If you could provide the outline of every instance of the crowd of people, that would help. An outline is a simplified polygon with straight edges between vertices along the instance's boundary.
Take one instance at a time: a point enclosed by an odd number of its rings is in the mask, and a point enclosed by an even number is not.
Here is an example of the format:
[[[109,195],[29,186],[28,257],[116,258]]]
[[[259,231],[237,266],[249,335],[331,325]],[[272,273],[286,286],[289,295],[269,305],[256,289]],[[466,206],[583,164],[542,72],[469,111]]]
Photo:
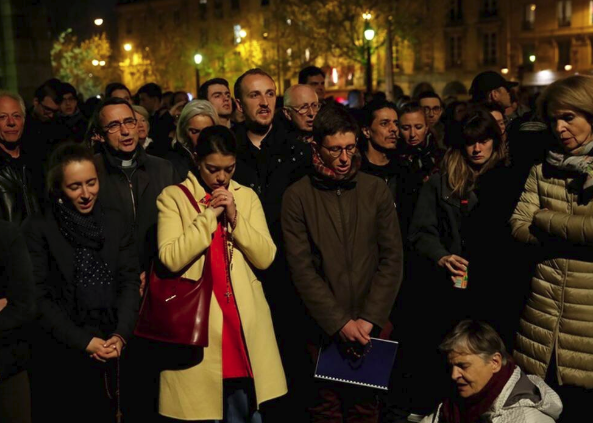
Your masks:
[[[221,77],[203,82],[194,100],[185,92],[165,92],[155,82],[144,85],[134,95],[123,83],[109,83],[102,98],[83,101],[71,84],[51,78],[37,89],[29,109],[19,94],[0,90],[0,421],[15,423],[58,419],[64,422],[345,422],[540,423],[581,421],[593,391],[593,77],[576,75],[557,81],[541,92],[533,110],[518,100],[517,84],[492,71],[475,76],[468,98],[442,98],[430,88],[413,98],[403,95],[390,103],[380,91],[343,106],[326,94],[323,70],[312,66],[301,70],[298,83],[278,96],[275,80],[261,68],[248,70],[231,85]],[[167,274],[210,284],[206,347],[195,348],[188,363],[164,344],[133,334],[142,302],[155,278]],[[363,357],[375,338],[398,341],[399,346],[388,392],[314,378],[319,351],[335,342],[344,356]]]

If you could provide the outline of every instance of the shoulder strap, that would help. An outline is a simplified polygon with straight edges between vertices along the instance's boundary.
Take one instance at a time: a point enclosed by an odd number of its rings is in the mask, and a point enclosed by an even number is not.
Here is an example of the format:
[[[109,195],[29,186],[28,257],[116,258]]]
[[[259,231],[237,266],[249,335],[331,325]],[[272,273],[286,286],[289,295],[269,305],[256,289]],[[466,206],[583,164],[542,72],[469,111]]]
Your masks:
[[[176,186],[180,188],[184,193],[185,194],[192,205],[197,211],[199,213],[201,213],[199,206],[194,197],[187,187],[182,184],[177,184]]]

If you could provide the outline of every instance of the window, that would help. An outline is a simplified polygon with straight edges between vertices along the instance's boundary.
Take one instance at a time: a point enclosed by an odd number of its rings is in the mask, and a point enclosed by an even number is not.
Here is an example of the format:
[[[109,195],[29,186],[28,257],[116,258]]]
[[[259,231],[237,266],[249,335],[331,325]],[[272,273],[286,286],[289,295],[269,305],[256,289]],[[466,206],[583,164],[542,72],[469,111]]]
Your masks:
[[[261,4],[262,8],[264,6],[269,6],[270,2],[270,0],[261,0]]]
[[[557,5],[558,27],[566,27],[571,26],[572,10],[572,1],[567,0],[565,1],[558,1]]]
[[[235,10],[239,10],[240,8],[240,0],[231,0],[231,9]]]
[[[241,37],[242,30],[241,25],[235,25],[233,26],[234,32],[233,30],[234,36],[233,34],[234,40],[234,44],[236,45],[240,44],[242,40],[242,35]]]
[[[589,4],[589,25],[593,25],[593,1],[590,1]]]
[[[483,65],[496,65],[498,61],[497,35],[497,34],[493,32],[483,34]]]
[[[534,63],[536,59],[535,49],[535,45],[531,44],[526,44],[522,46],[523,54],[523,64],[525,71],[529,72],[533,72],[534,68]]]
[[[534,3],[529,3],[531,4],[526,4],[524,10],[523,29],[526,30],[532,30],[534,27],[535,20],[536,6]]]
[[[481,18],[485,18],[496,17],[498,14],[498,0],[482,0],[482,4],[480,13],[481,17]]]
[[[447,18],[449,23],[460,23],[463,19],[462,0],[449,0],[449,6]]]
[[[449,37],[448,42],[448,59],[450,67],[460,67],[462,63],[462,54],[461,35],[454,35]]]
[[[207,18],[207,12],[208,8],[207,6],[207,2],[201,0],[200,2],[198,12],[199,10],[199,18],[203,20]]]
[[[398,38],[397,37],[394,41],[393,46],[393,59],[394,67],[396,71],[400,71],[402,67],[401,59],[402,55],[402,41]]]
[[[222,19],[224,15],[223,12],[223,1],[221,0],[214,0],[214,14],[215,18],[220,19]]]
[[[558,70],[564,70],[566,65],[572,64],[570,58],[571,52],[571,43],[569,39],[565,41],[557,41],[558,53]]]

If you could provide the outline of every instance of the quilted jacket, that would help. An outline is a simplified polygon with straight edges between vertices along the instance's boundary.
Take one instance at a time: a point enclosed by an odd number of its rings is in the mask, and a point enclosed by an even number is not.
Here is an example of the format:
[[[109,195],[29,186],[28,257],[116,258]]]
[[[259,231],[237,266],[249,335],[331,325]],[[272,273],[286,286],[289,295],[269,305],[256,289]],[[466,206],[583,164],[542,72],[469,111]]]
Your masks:
[[[583,204],[578,201],[582,183],[576,175],[557,170],[546,164],[532,168],[519,202],[510,221],[514,237],[523,242],[539,245],[539,259],[531,284],[529,299],[524,309],[517,338],[515,356],[517,364],[530,373],[544,377],[554,353],[558,369],[556,377],[560,383],[593,389],[593,201]]]

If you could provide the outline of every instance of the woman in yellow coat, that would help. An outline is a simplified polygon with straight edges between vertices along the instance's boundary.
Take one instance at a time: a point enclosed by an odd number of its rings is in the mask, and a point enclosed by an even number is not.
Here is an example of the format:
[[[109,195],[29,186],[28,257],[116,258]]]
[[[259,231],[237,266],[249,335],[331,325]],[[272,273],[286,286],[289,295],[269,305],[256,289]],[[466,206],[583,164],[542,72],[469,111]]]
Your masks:
[[[270,312],[261,285],[251,268],[266,269],[274,259],[276,248],[270,236],[260,201],[252,190],[232,181],[236,163],[236,141],[231,131],[221,125],[204,129],[195,148],[197,173],[190,172],[183,184],[199,203],[200,213],[195,210],[185,193],[177,186],[170,186],[163,191],[157,201],[159,211],[158,226],[159,259],[172,273],[185,270],[184,277],[194,280],[201,278],[205,260],[212,260],[213,288],[209,317],[209,344],[200,363],[188,369],[162,371],[161,376],[159,410],[161,415],[180,420],[213,420],[217,421],[258,423],[262,420],[256,409],[262,403],[287,393],[286,382],[274,334]]]

